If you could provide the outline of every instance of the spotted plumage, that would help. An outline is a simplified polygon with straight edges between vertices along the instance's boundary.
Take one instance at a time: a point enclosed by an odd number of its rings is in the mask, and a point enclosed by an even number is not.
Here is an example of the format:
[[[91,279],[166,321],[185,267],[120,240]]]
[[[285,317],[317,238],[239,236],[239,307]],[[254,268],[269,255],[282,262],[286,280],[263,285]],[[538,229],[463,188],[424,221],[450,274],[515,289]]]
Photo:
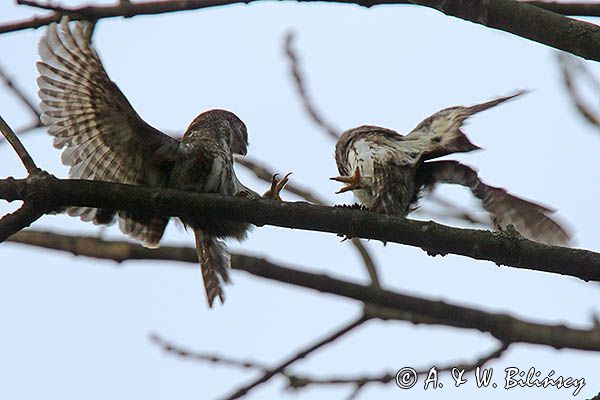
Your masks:
[[[59,24],[51,24],[39,44],[41,62],[36,63],[40,74],[38,82],[43,122],[54,139],[55,147],[62,149],[62,162],[70,167],[69,176],[75,178],[180,189],[192,191],[258,197],[258,195],[240,183],[233,169],[233,154],[245,155],[247,147],[247,130],[242,121],[232,113],[224,110],[213,110],[202,113],[191,123],[181,140],[174,139],[154,128],[142,120],[116,85],[109,78],[96,51],[90,43],[92,24],[88,22],[69,23],[68,17],[63,17]],[[243,239],[250,225],[199,218],[182,221],[194,230],[199,260],[202,268],[208,302],[211,307],[217,296],[223,301],[222,284],[228,282],[229,255],[221,238],[233,237]],[[68,213],[98,224],[107,224],[118,218],[120,230],[148,247],[157,247],[169,219],[140,213],[89,208],[70,208]],[[275,183],[275,193],[282,189],[287,179]]]
[[[554,210],[509,194],[503,189],[487,185],[480,180],[475,170],[455,161],[428,161],[435,158],[458,152],[469,152],[480,148],[470,142],[460,128],[470,116],[518,96],[524,92],[519,93],[468,107],[457,106],[442,110],[428,117],[409,133],[404,136],[392,130],[374,126],[361,126],[347,131],[342,134],[336,144],[335,157],[340,176],[332,179],[348,184],[339,191],[353,190],[360,203],[373,211],[392,215],[405,216],[415,209],[422,190],[440,183],[456,184],[468,187],[474,196],[478,198],[497,226],[504,229],[510,224],[523,236],[543,243],[563,245],[569,243],[570,235],[563,227],[549,216]]]

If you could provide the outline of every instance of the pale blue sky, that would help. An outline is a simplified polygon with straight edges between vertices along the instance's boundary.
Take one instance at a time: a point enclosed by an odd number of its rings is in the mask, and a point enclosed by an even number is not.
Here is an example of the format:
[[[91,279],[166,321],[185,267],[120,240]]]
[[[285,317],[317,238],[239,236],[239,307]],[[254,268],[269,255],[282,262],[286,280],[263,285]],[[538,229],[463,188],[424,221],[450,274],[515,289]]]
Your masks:
[[[294,171],[293,180],[309,186],[331,202],[352,202],[351,194],[334,196],[339,185],[326,179],[336,174],[332,143],[305,115],[290,80],[282,49],[283,34],[294,28],[310,94],[327,118],[342,130],[367,122],[407,132],[430,113],[451,105],[476,103],[523,88],[534,90],[526,96],[475,117],[466,129],[471,140],[486,150],[453,157],[477,168],[484,181],[560,209],[558,215],[576,230],[576,246],[599,250],[600,225],[598,215],[600,134],[580,119],[565,96],[553,49],[498,31],[491,30],[420,7],[389,6],[366,9],[357,6],[268,2],[157,16],[101,20],[93,39],[112,79],[120,86],[140,115],[157,128],[181,132],[200,111],[218,107],[234,111],[248,125],[251,145],[249,153],[279,171]],[[6,243],[0,246],[0,314],[4,318],[0,338],[0,399],[58,398],[63,399],[143,398],[148,399],[213,399],[256,376],[249,372],[182,360],[164,353],[146,338],[151,331],[186,347],[274,364],[307,343],[354,318],[360,310],[359,304],[234,272],[225,307],[207,310],[199,270],[172,263],[135,261],[121,265]],[[430,257],[418,248],[373,242],[367,244],[380,265],[380,275],[387,288],[547,323],[587,327],[593,314],[600,314],[600,286],[571,278],[507,268],[458,256]],[[347,373],[374,374],[407,366],[424,367],[472,360],[497,345],[491,336],[468,330],[374,321],[297,365],[296,371],[330,376]],[[353,249],[334,235],[262,227],[242,244],[230,242],[231,250],[267,256],[271,260],[366,283],[365,272]],[[576,398],[588,398],[600,391],[600,357],[595,353],[515,344],[503,358],[490,364],[499,372],[508,366],[535,367],[547,374],[552,368],[560,375],[586,378],[587,385]],[[393,398],[407,393],[417,399],[481,397],[491,399],[570,398],[571,389],[477,389],[467,383],[464,387],[402,393],[394,386],[371,385],[361,393],[360,399]],[[36,102],[35,60],[41,29],[0,35],[0,63]],[[42,129],[23,138],[37,164],[60,177],[67,176],[59,155]],[[33,225],[37,228],[96,235],[98,228],[64,216],[48,216]],[[1,115],[15,128],[29,123],[29,114],[4,86],[0,91]],[[9,146],[0,145],[0,176],[24,176],[23,169]],[[314,388],[286,396],[310,399],[345,398],[350,388]],[[249,399],[280,399],[283,380],[279,377],[251,393]],[[37,11],[1,2],[0,22],[30,17]],[[193,238],[172,223],[163,242],[192,246]],[[460,204],[475,204],[463,190],[448,189],[442,192]],[[240,169],[241,180],[261,192],[267,186]],[[102,237],[124,239],[116,227],[110,227]],[[0,202],[0,213],[16,207]],[[587,64],[600,75],[597,63]]]

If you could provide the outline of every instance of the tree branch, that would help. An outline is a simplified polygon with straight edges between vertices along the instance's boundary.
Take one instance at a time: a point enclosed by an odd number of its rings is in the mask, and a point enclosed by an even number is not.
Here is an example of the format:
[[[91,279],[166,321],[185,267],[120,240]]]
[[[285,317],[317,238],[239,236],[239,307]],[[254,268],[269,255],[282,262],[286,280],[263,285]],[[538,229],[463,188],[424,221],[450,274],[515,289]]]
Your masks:
[[[453,16],[496,29],[505,31],[587,59],[600,61],[600,29],[597,25],[565,17],[559,14],[543,9],[543,2],[538,2],[534,5],[512,0],[496,0],[492,1],[484,0],[411,0],[412,3],[433,8],[447,15]]]
[[[234,391],[234,393],[226,397],[227,400],[233,400],[245,396],[250,391],[260,385],[266,383],[269,379],[285,370],[289,366],[299,360],[303,359],[310,354],[319,349],[337,340],[369,320],[369,317],[362,315],[359,318],[345,325],[326,337],[291,356],[275,367],[264,372],[262,376],[248,384]]]
[[[561,69],[563,81],[568,94],[571,101],[582,117],[588,122],[598,128],[600,128],[600,116],[594,108],[588,105],[576,87],[575,77],[575,71],[579,71],[580,75],[584,75],[593,82],[588,82],[588,86],[593,86],[597,91],[600,87],[599,84],[584,65],[580,64],[578,60],[563,53],[564,54],[559,53],[557,58]]]
[[[265,371],[269,368],[266,364],[257,362],[252,360],[240,360],[232,357],[228,357],[213,353],[207,353],[190,350],[172,343],[155,333],[151,333],[149,337],[150,341],[160,347],[166,352],[170,353],[182,358],[191,359],[197,361],[217,364],[230,367],[234,367],[242,369],[251,369],[256,370]]]
[[[295,382],[291,383],[292,387],[296,389],[311,385],[328,385],[355,384],[358,388],[370,383],[379,383],[386,384],[394,381],[396,376],[396,371],[390,371],[376,375],[358,376],[344,376],[320,378],[298,376],[292,375],[287,379],[295,379]],[[497,347],[470,363],[462,362],[456,362],[448,363],[444,366],[435,368],[438,373],[446,372],[450,372],[455,368],[469,372],[483,366],[492,360],[500,358],[509,347],[510,343],[500,343]],[[416,371],[418,375],[427,375],[431,369],[431,366],[418,369]]]
[[[419,247],[431,255],[444,255],[451,253],[489,261],[499,264],[572,276],[585,280],[600,281],[600,254],[585,250],[545,245],[524,239],[481,230],[454,228],[432,222],[422,222],[344,207],[327,207],[303,203],[277,202],[211,194],[202,194],[172,190],[95,181],[57,179],[51,176],[41,176],[35,179],[12,179],[0,180],[0,198],[10,201],[35,199],[50,210],[56,210],[68,206],[79,206],[131,211],[144,214],[192,218],[217,218],[251,223],[258,226],[269,225],[314,231],[335,233],[339,235],[399,243]]]
[[[44,215],[44,211],[29,203],[25,203],[15,212],[4,215],[0,220],[0,243],[16,233],[27,227]]]
[[[40,112],[38,108],[25,94],[22,89],[18,87],[0,65],[0,78],[4,83],[15,95],[23,104],[29,111],[34,118],[38,121],[38,125],[41,126],[40,116]]]
[[[284,41],[284,50],[290,66],[290,73],[304,108],[307,113],[316,124],[323,129],[331,139],[335,140],[339,139],[340,131],[328,123],[313,104],[308,94],[300,68],[299,61],[293,46],[293,42],[295,37],[293,32],[289,31],[286,35]]]
[[[28,97],[20,87],[18,87],[4,70],[1,66],[0,68],[0,78],[4,83],[25,106],[30,112],[32,116],[33,121],[29,124],[16,130],[15,133],[18,134],[26,132],[42,126],[40,115],[40,110],[32,100],[28,98]],[[0,136],[0,142],[4,141]]]
[[[376,374],[360,375],[319,377],[289,372],[283,369],[280,373],[288,380],[288,387],[295,390],[299,390],[311,386],[355,385],[357,389],[371,383],[388,384],[395,380],[396,372],[392,371]],[[155,334],[151,334],[150,340],[166,352],[179,357],[196,361],[243,369],[251,369],[265,372],[268,368],[264,363],[248,360],[242,360],[217,354],[191,350],[173,343]],[[500,358],[509,347],[509,343],[501,343],[497,347],[472,362],[456,362],[448,363],[444,366],[435,368],[438,373],[449,372],[455,368],[468,372],[483,366],[493,360]],[[427,375],[432,367],[423,367],[416,371],[418,375]]]
[[[501,341],[507,343],[521,342],[547,345],[557,348],[569,347],[578,349],[600,351],[600,326],[587,330],[569,328],[562,325],[556,326],[533,323],[518,319],[505,314],[496,314],[461,306],[404,295],[399,293],[356,284],[324,275],[309,273],[275,264],[265,259],[238,254],[233,254],[231,260],[232,268],[268,279],[360,301],[367,305],[365,313],[370,317],[384,320],[395,319],[403,320],[418,324],[439,324],[461,328],[476,329],[482,332],[488,332]],[[164,246],[157,249],[148,249],[136,244],[124,242],[105,241],[97,238],[84,238],[40,232],[22,231],[9,239],[9,241],[65,251],[75,254],[121,262],[126,260],[143,259],[181,261],[197,267],[195,249]]]
[[[581,2],[549,1],[543,0],[541,1],[523,1],[521,2],[530,4],[558,14],[574,16],[600,17],[600,2],[589,1]]]
[[[522,2],[511,0],[410,0],[325,0],[326,2],[355,4],[366,7],[384,4],[414,4],[433,8],[446,14],[514,34],[592,60],[600,61],[600,28],[593,24],[569,18],[545,9],[574,14],[578,11],[598,12],[598,4],[583,7],[581,3],[569,9],[566,4],[559,6],[555,3],[535,2]],[[135,3],[124,1],[114,5],[69,7],[51,6],[31,0],[20,0],[19,3],[57,10],[49,14],[23,21],[13,22],[0,26],[0,33],[40,27],[59,20],[62,14],[68,14],[74,19],[95,19],[157,14],[200,9],[241,3],[248,4],[258,0],[166,0]],[[299,0],[309,2],[316,0]]]
[[[10,144],[13,148],[22,162],[29,174],[30,175],[39,173],[41,170],[37,166],[23,145],[14,132],[0,115],[0,130],[2,134]]]

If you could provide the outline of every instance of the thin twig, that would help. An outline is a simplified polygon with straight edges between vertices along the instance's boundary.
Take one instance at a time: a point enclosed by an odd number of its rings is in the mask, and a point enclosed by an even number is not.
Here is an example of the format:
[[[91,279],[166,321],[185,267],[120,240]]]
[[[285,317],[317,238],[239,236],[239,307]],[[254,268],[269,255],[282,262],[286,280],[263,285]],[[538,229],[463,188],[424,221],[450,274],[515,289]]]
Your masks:
[[[14,132],[0,115],[0,130],[5,138],[11,145],[21,160],[26,169],[30,175],[36,174],[41,171],[37,166],[19,139]]]
[[[279,373],[287,378],[289,389],[300,390],[310,386],[324,386],[353,385],[353,390],[348,398],[355,398],[361,390],[374,383],[385,384],[393,382],[396,377],[396,371],[390,371],[378,374],[368,374],[344,376],[319,377],[302,374],[293,373],[284,368]],[[217,354],[193,351],[168,341],[153,333],[149,339],[167,352],[182,358],[236,368],[258,370],[262,372],[269,372],[268,366],[264,363],[251,360],[242,360]],[[483,366],[493,360],[501,357],[508,349],[511,343],[500,343],[498,347],[470,362],[452,362],[436,368],[437,373],[450,372],[455,368],[460,371],[469,372]],[[425,367],[415,370],[418,375],[428,375],[432,367]]]
[[[0,78],[4,83],[17,97],[26,107],[30,112],[35,119],[41,124],[39,116],[40,116],[40,112],[37,106],[27,97],[22,89],[18,87],[5,71],[1,65],[0,68]]]
[[[313,352],[328,344],[330,344],[361,325],[369,319],[368,317],[361,315],[359,318],[337,330],[335,332],[293,355],[275,367],[265,372],[262,376],[237,390],[231,395],[226,397],[227,400],[233,400],[244,396],[250,391],[256,387],[268,381],[269,379],[283,371],[289,366],[295,362],[304,358]]]
[[[585,66],[576,59],[563,53],[558,53],[557,57],[562,74],[563,82],[573,104],[579,112],[582,117],[597,128],[600,128],[600,114],[591,107],[587,105],[585,101],[576,88],[574,72],[577,69],[587,75],[588,80],[592,81],[593,86],[598,87],[598,83],[591,75]]]
[[[440,368],[436,368],[438,372],[451,372],[455,368],[462,370],[464,369],[466,372],[474,370],[478,367],[482,367],[483,366],[492,360],[500,358],[508,349],[512,343],[506,342],[500,342],[496,349],[493,350],[487,354],[485,354],[474,361],[469,363],[452,363]],[[416,372],[421,375],[426,375],[430,370],[430,368],[423,368]]]
[[[375,383],[386,384],[394,381],[396,377],[396,371],[391,371],[376,375],[346,376],[319,378],[302,377],[302,383],[306,385],[337,385],[352,384],[360,386],[359,390],[364,388],[368,384]],[[455,368],[467,372],[475,370],[477,367],[481,367],[493,360],[501,357],[510,347],[510,343],[505,343],[501,342],[495,349],[481,356],[472,362],[456,362],[448,363],[444,366],[436,367],[437,373],[450,372]],[[416,375],[428,375],[432,366],[415,369]]]
[[[354,400],[358,398],[358,396],[363,389],[365,388],[366,384],[361,382],[354,384],[354,388],[353,390],[346,399],[347,400]]]
[[[41,210],[33,204],[29,203],[24,203],[19,209],[12,213],[7,214],[0,218],[0,243],[1,243],[16,233],[27,227],[44,215],[44,210]]]
[[[22,134],[28,133],[35,129],[43,127],[44,125],[39,120],[18,128],[13,131],[19,136],[24,135]],[[0,143],[4,141],[4,137],[0,138]]]
[[[301,71],[300,72],[299,60],[293,46],[293,42],[295,37],[294,33],[291,31],[286,34],[284,42],[284,50],[290,65],[290,72],[293,78],[296,88],[305,110],[314,122],[326,132],[328,136],[334,140],[338,139],[340,131],[327,122],[314,105],[308,95]]]
[[[169,342],[155,333],[151,333],[149,337],[150,341],[161,347],[165,351],[176,355],[180,357],[199,361],[223,365],[224,366],[246,369],[254,369],[264,371],[268,369],[268,365],[249,360],[241,360],[216,354],[208,354],[190,350]]]
[[[0,65],[0,78],[4,83],[26,107],[31,113],[34,121],[27,125],[17,129],[15,129],[15,133],[18,135],[28,132],[36,128],[43,126],[40,117],[40,112],[38,108],[32,100],[28,98],[24,91],[20,87],[16,86],[14,82],[8,75]],[[0,138],[0,142],[4,141],[2,136],[2,138]]]

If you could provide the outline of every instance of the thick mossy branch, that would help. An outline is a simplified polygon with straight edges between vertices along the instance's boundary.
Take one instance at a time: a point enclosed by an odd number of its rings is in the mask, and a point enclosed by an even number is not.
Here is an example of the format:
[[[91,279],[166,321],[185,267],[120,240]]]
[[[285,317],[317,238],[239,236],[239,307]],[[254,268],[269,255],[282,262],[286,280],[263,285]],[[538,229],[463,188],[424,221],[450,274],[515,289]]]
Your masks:
[[[344,236],[378,240],[420,247],[431,255],[445,255],[450,253],[493,262],[497,264],[573,276],[588,281],[600,281],[600,254],[585,250],[545,245],[527,240],[481,230],[454,228],[432,222],[423,222],[382,215],[362,210],[312,205],[302,202],[285,202],[279,203],[268,200],[257,200],[152,188],[93,181],[57,179],[51,176],[38,176],[25,179],[8,179],[0,181],[0,199],[32,201],[50,211],[69,206],[82,206],[126,210],[142,214],[194,218],[211,217],[252,223],[258,226],[269,225],[298,229],[333,233]]]

